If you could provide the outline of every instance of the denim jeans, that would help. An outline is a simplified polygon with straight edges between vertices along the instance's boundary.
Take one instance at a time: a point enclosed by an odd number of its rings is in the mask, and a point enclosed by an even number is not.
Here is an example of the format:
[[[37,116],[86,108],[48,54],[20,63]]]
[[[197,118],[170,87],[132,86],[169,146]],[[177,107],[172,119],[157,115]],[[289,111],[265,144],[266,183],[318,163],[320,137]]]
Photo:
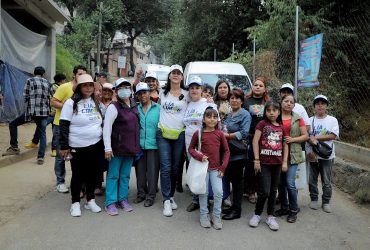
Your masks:
[[[296,164],[289,164],[287,172],[282,172],[280,176],[279,194],[279,198],[281,203],[281,208],[285,209],[289,209],[288,208],[292,211],[296,211],[298,210],[297,197],[298,192],[295,183],[295,179],[298,165]],[[288,195],[288,200],[287,198]],[[288,202],[289,199],[289,204]]]
[[[61,157],[59,153],[60,147],[59,141],[60,137],[60,130],[59,125],[54,125],[53,130],[53,138],[55,139],[56,151],[57,151],[55,159],[54,170],[56,177],[56,185],[65,183],[65,174],[66,176],[65,162],[63,158],[64,157]]]
[[[281,169],[281,165],[261,165],[261,171],[258,175],[259,178],[258,195],[257,201],[255,209],[255,215],[261,215],[263,211],[264,205],[268,198],[267,215],[273,215],[274,211],[274,207],[276,199],[276,194],[280,176]]]
[[[134,157],[132,156],[113,156],[109,163],[109,167],[106,180],[106,197],[105,206],[109,206],[111,204],[118,202],[128,198],[128,193],[130,176],[131,168],[133,163]]]
[[[168,200],[174,196],[175,189],[178,171],[185,145],[185,136],[183,131],[180,135],[177,140],[173,140],[167,139],[162,137],[162,131],[158,128],[156,137],[159,151],[160,161],[160,178],[162,195],[164,201]]]
[[[18,132],[17,127],[26,123],[25,119],[25,115],[24,113],[22,114],[13,120],[9,123],[10,141],[10,143],[11,147],[16,148],[18,148],[18,143],[17,138]]]
[[[200,213],[202,215],[204,214],[208,214],[208,197],[209,183],[212,187],[214,200],[213,211],[213,216],[220,218],[223,193],[222,186],[222,178],[218,176],[218,171],[216,170],[212,170],[207,172],[206,180],[207,190],[205,194],[199,195]]]
[[[48,117],[33,117],[34,122],[35,121],[37,128],[36,126],[37,134],[38,134],[40,139],[40,143],[39,147],[38,154],[37,158],[44,158],[45,154],[46,144],[46,128],[48,124]]]
[[[320,174],[321,178],[323,194],[322,197],[322,203],[325,204],[329,204],[332,194],[331,179],[333,159],[329,160],[323,160],[319,159],[318,162],[310,162],[309,167],[310,165],[309,176],[309,187],[310,197],[312,201],[318,201],[318,196],[319,192],[318,189],[318,175]]]

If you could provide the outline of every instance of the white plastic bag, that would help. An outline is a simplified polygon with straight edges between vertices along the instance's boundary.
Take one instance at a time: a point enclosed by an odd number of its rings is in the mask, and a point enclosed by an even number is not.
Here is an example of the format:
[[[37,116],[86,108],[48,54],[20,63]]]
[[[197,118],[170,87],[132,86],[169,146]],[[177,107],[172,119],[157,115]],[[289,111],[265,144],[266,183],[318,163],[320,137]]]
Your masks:
[[[186,176],[186,181],[190,189],[193,194],[205,194],[206,192],[206,178],[208,167],[208,161],[203,162],[199,161],[192,157],[190,160],[189,165]]]
[[[302,151],[302,153],[304,160],[302,163],[298,164],[298,165],[296,173],[295,182],[297,190],[302,190],[306,188],[307,186],[307,173],[305,155],[305,151]]]
[[[208,166],[209,162],[207,161],[199,161],[192,157],[191,158],[189,164],[189,165],[186,176],[186,181],[190,189],[193,194],[205,194],[207,186],[206,185],[206,177],[208,169]],[[199,129],[198,134],[198,150],[201,151],[201,132]]]

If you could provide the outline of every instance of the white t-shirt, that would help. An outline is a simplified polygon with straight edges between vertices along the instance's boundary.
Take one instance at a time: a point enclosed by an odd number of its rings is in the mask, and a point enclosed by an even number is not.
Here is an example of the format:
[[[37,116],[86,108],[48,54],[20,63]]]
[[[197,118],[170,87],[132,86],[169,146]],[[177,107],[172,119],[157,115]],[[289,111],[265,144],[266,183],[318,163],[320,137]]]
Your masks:
[[[179,97],[174,96],[169,92],[165,96],[163,90],[161,90],[159,96],[161,101],[160,114],[160,123],[163,127],[175,130],[182,130],[184,127],[183,118],[188,105],[189,98],[188,91],[181,89],[181,92],[183,96],[182,100],[179,100]]]
[[[336,135],[336,139],[339,139],[339,125],[337,120],[334,116],[327,115],[325,118],[311,117],[309,119],[310,124],[308,124],[312,127],[310,127],[309,135],[327,135],[332,134],[332,133]],[[335,158],[335,146],[333,140],[329,140],[331,141],[323,141],[333,148],[332,155],[327,159],[331,159]],[[308,144],[308,148],[307,152],[312,152],[312,149],[310,145],[309,147],[309,143],[306,143],[307,146]],[[324,159],[318,156],[317,155],[318,159]],[[314,121],[313,123],[313,118],[315,118]]]
[[[305,109],[301,104],[297,103],[295,103],[295,105],[293,109],[293,112],[297,113],[304,121],[306,126],[311,125],[309,119],[308,115]]]
[[[212,106],[216,111],[217,109],[217,105],[213,103],[208,103],[206,99],[202,97],[199,101],[195,102],[191,102],[189,103],[185,113],[183,121],[185,126],[186,126],[185,133],[185,138],[186,150],[187,152],[191,141],[191,139],[195,131],[196,131],[202,127],[202,123],[204,112],[207,107]]]
[[[102,137],[102,118],[98,110],[96,109],[94,101],[90,98],[80,100],[77,105],[78,109],[77,114],[73,112],[73,103],[72,99],[68,99],[64,104],[61,113],[60,119],[70,121],[69,134],[69,146],[73,148],[74,147],[76,148],[85,147],[96,144]]]

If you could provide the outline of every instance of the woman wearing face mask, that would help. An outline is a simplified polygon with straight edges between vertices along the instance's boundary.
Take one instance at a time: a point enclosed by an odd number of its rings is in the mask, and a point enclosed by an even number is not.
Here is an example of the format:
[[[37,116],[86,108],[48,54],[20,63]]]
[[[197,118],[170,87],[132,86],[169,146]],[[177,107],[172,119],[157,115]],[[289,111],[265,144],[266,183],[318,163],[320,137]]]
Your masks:
[[[106,111],[103,130],[103,134],[105,150],[105,157],[109,162],[109,167],[106,182],[106,200],[105,204],[107,213],[113,216],[118,214],[116,203],[127,212],[134,210],[128,201],[128,191],[131,168],[135,155],[140,152],[139,123],[139,115],[136,102],[132,98],[131,85],[129,81],[123,78],[119,78],[115,83],[114,88],[117,94],[117,102],[113,102],[108,107]]]
[[[184,151],[185,143],[185,137],[184,133],[185,127],[183,121],[184,115],[188,105],[188,92],[185,88],[183,80],[183,68],[179,65],[171,65],[167,83],[160,92],[160,119],[157,132],[157,144],[159,149],[160,159],[160,172],[161,188],[164,204],[163,215],[168,217],[173,215],[173,210],[178,208],[173,198],[176,185],[176,179],[182,155]]]

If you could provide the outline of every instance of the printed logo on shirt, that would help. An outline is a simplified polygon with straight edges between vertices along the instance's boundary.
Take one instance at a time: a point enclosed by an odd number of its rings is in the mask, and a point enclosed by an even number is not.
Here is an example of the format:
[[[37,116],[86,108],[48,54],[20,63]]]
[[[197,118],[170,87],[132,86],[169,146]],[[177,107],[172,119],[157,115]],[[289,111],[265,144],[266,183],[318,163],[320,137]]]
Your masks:
[[[261,105],[256,104],[252,105],[249,105],[249,111],[251,115],[251,116],[262,117],[263,117],[264,107],[264,105]]]
[[[174,102],[168,101],[166,101],[162,106],[163,108],[166,112],[167,113],[173,114],[181,112],[182,108],[178,106],[176,106]]]
[[[100,115],[97,110],[95,106],[91,103],[84,103],[81,109],[81,114],[83,114],[87,115],[89,120],[92,121],[97,120],[101,118]]]
[[[326,135],[331,133],[326,129],[328,128],[324,128],[322,124],[318,124],[320,125],[315,126],[315,135]]]
[[[262,148],[260,153],[261,155],[274,156],[281,156],[282,154],[282,145],[283,135],[282,131],[274,131],[268,126],[263,129],[263,135],[261,139]]]

